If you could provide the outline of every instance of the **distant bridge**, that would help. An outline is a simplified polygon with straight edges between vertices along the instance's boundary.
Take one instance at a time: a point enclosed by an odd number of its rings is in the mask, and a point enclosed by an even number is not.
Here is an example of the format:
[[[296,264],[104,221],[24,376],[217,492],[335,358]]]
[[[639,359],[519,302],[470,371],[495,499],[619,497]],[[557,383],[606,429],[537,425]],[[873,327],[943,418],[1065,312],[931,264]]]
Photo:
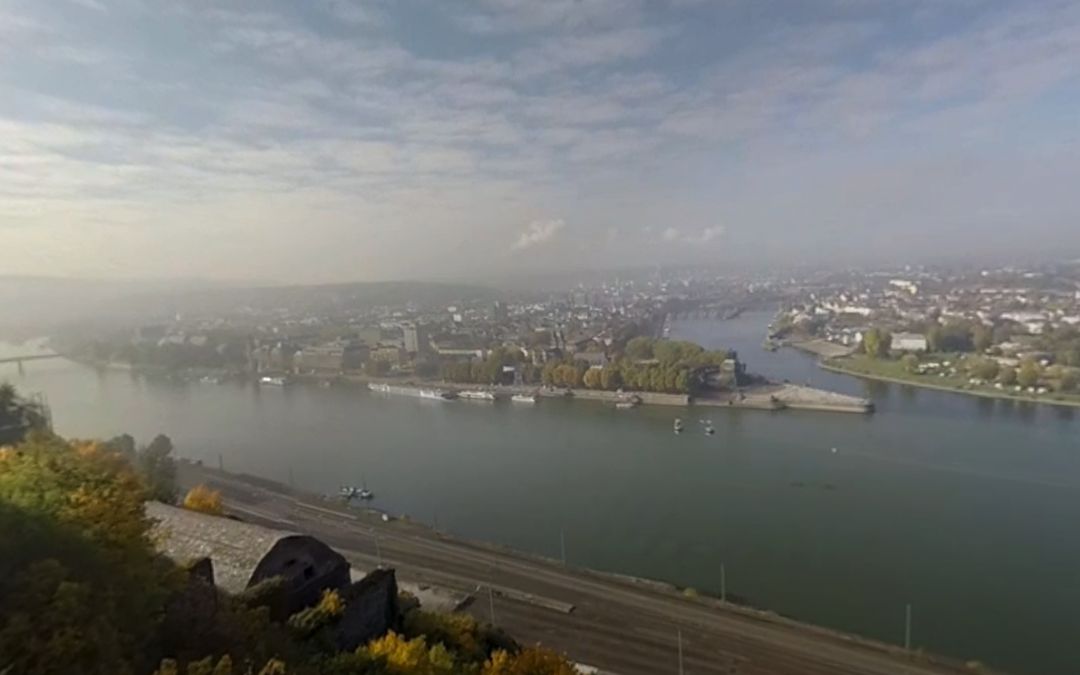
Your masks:
[[[39,354],[0,358],[0,364],[5,363],[20,363],[28,361],[62,358],[62,354],[52,353],[45,354]]]
[[[0,365],[7,363],[13,363],[17,364],[19,373],[24,374],[24,363],[28,361],[33,361],[49,359],[63,358],[61,354],[53,353],[45,353],[43,354],[38,354],[0,358]]]

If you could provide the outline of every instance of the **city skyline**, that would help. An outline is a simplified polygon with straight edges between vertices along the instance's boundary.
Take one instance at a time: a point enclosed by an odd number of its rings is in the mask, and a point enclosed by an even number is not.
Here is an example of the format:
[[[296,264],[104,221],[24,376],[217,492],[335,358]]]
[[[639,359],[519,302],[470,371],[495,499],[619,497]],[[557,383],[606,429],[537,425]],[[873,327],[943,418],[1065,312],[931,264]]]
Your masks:
[[[199,278],[238,282],[311,283],[410,278],[455,279],[542,271],[708,262],[748,265],[923,261],[946,257],[1068,254],[1080,247],[1080,200],[1068,181],[1080,166],[1075,112],[1080,72],[1080,5],[1045,0],[1019,5],[999,0],[909,3],[769,0],[482,0],[450,6],[426,1],[328,0],[297,6],[273,0],[251,10],[186,1],[163,7],[139,0],[0,1],[0,241],[20,254],[8,266],[9,274],[122,278]]]

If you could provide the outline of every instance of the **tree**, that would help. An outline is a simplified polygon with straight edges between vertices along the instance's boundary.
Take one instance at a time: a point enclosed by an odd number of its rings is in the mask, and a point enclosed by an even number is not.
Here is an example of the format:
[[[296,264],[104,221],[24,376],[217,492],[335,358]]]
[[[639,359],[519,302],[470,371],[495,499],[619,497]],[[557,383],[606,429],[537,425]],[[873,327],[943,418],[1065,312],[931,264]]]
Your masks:
[[[919,358],[914,354],[908,354],[904,355],[901,359],[901,362],[905,370],[910,373],[913,373],[917,371],[919,364]]]
[[[635,360],[648,360],[653,358],[653,347],[655,340],[645,337],[637,337],[630,340],[627,344],[625,349],[625,353],[628,358]]]
[[[1071,369],[1063,369],[1059,377],[1054,382],[1055,391],[1062,392],[1070,392],[1076,390],[1079,378],[1076,371]]]
[[[0,444],[20,442],[32,429],[46,429],[48,425],[47,415],[42,405],[24,398],[20,396],[14,386],[8,383],[2,383],[0,387]]]
[[[216,516],[223,516],[223,509],[221,503],[221,495],[219,491],[212,490],[204,484],[200,484],[190,490],[184,499],[183,503],[183,507],[190,510]]]
[[[996,377],[998,383],[1004,386],[1014,386],[1017,382],[1017,370],[1012,367],[1002,367],[999,371],[997,378]]]
[[[571,662],[552,650],[536,646],[522,649],[517,654],[511,654],[505,651],[496,652],[484,665],[480,675],[574,675],[578,672]]]
[[[971,339],[974,350],[984,354],[994,343],[994,335],[992,327],[979,323],[974,326]]]
[[[986,381],[990,381],[996,378],[1000,371],[1000,366],[996,360],[987,358],[980,358],[973,361],[969,367],[969,373],[974,377]]]
[[[590,389],[602,389],[602,371],[599,369],[590,369],[584,374],[583,381],[584,386]]]
[[[390,363],[386,361],[377,359],[370,359],[365,366],[365,371],[368,375],[380,377],[388,375],[391,369]]]
[[[102,443],[67,442],[55,436],[41,435],[29,438],[19,448],[0,452],[0,528],[5,550],[0,557],[0,647],[6,665],[21,675],[45,675],[49,673],[110,674],[149,672],[157,659],[149,658],[166,597],[171,588],[150,539],[151,522],[143,510],[148,494],[142,481],[121,456]]]
[[[1038,364],[1030,360],[1024,360],[1017,372],[1017,383],[1024,388],[1032,387],[1036,386],[1039,382],[1041,374]]]
[[[863,352],[873,358],[882,358],[887,357],[890,352],[891,348],[892,337],[890,333],[876,328],[867,331],[863,334],[862,345]]]
[[[145,479],[152,499],[169,504],[175,503],[179,495],[179,486],[177,480],[177,469],[175,460],[172,456],[173,450],[173,445],[169,437],[160,434],[153,439],[149,445],[138,451],[136,465],[140,473]]]

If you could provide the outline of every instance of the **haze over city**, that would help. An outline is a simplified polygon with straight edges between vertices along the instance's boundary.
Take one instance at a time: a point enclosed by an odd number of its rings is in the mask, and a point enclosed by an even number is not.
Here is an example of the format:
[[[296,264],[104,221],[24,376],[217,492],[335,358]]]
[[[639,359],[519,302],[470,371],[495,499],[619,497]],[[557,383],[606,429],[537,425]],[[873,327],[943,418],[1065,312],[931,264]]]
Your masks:
[[[156,277],[292,283],[434,277],[675,262],[758,263],[890,261],[903,257],[1056,253],[1073,257],[1080,243],[1080,197],[1072,187],[1079,155],[1080,4],[1061,0],[888,2],[745,0],[536,0],[210,3],[131,0],[0,0],[0,237],[10,274],[123,278]]]

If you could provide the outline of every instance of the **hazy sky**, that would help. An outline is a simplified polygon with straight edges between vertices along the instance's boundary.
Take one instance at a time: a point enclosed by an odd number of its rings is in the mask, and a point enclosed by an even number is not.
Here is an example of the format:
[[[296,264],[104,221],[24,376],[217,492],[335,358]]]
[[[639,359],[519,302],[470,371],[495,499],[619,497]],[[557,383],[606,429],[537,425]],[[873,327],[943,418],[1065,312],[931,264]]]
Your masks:
[[[524,269],[704,260],[811,261],[1037,250],[1076,255],[1080,235],[1080,1],[1067,0],[0,0],[0,240],[5,273],[317,281],[489,274]]]

